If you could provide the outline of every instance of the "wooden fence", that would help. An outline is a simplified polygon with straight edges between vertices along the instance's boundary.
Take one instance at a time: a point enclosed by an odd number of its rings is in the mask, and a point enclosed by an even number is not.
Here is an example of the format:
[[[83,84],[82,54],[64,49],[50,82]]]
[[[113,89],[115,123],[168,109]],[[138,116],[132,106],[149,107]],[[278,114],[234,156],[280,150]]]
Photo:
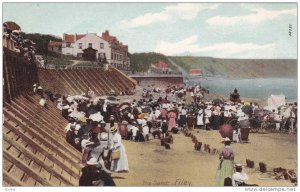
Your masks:
[[[3,46],[3,82],[4,80],[3,89],[3,101],[6,102],[10,102],[10,100],[20,95],[25,92],[29,92],[33,87],[33,83],[38,83],[37,68],[35,62],[31,62],[27,61],[20,53],[13,52]]]

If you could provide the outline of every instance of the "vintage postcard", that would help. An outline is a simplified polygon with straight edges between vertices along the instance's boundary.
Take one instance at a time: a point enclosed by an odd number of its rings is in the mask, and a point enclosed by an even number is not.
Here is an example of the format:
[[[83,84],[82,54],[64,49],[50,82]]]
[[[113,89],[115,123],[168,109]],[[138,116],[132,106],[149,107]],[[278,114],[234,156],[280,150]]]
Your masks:
[[[297,186],[298,164],[297,128],[298,124],[297,102],[298,94],[298,21],[298,4],[294,2],[242,3],[166,2],[162,3],[154,2],[88,2],[73,3],[69,2],[4,2],[2,6],[3,84],[3,121],[2,132],[3,174],[2,185],[6,191],[15,191],[18,186],[37,187],[76,187],[79,191],[85,186],[136,187],[184,187],[184,191],[191,187],[208,187],[202,190],[227,191],[251,190],[256,191],[295,191]]]

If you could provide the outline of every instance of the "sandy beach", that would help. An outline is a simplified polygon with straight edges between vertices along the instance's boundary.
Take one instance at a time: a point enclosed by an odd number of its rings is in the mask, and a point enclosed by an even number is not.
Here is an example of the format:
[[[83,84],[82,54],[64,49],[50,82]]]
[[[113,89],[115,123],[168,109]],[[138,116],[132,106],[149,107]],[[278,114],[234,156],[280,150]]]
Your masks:
[[[127,152],[130,170],[129,173],[113,173],[117,186],[210,186],[214,186],[214,181],[215,175],[219,162],[218,155],[204,152],[203,145],[200,152],[194,150],[194,146],[190,137],[186,137],[181,133],[179,134],[174,134],[174,144],[171,145],[171,150],[167,150],[160,145],[160,140],[151,138],[150,142],[138,143],[130,141],[123,141]],[[296,169],[297,165],[297,148],[296,135],[280,134],[276,133],[264,134],[250,134],[250,143],[238,143],[231,144],[235,153],[235,162],[239,162],[246,166],[246,158],[253,160],[255,163],[255,168],[244,168],[249,177],[248,183],[257,184],[260,186],[294,186],[289,180],[275,180],[272,176],[272,172],[273,168],[278,167],[289,169]],[[221,143],[222,139],[218,131],[208,131],[196,129],[192,131],[199,141],[203,143],[210,144],[211,148],[222,149],[223,144]],[[258,162],[263,162],[267,164],[267,173],[261,174],[258,167]]]
[[[181,133],[179,134],[173,134],[174,142],[171,146],[171,150],[167,150],[160,145],[160,141],[151,137],[149,142],[142,143],[138,143],[130,141],[123,141],[127,152],[130,170],[129,173],[113,173],[117,186],[211,186],[215,186],[214,181],[217,168],[219,164],[218,155],[205,152],[203,145],[200,152],[194,150],[194,144],[190,137],[186,137]],[[242,163],[245,167],[245,171],[249,177],[248,183],[253,184],[257,184],[260,186],[295,186],[288,180],[275,180],[272,170],[278,167],[297,170],[297,139],[296,135],[292,135],[280,133],[269,133],[265,134],[253,133],[249,133],[250,143],[237,143],[231,144],[235,153],[235,162]],[[203,144],[208,144],[214,149],[221,150],[223,147],[222,139],[218,131],[209,131],[198,129],[191,129],[191,131]],[[142,87],[137,87],[135,95],[130,97],[126,96],[119,97],[121,102],[123,101],[141,98]],[[228,101],[229,97],[216,93],[205,94],[205,100],[209,101],[215,98],[222,98]],[[266,100],[259,99],[243,98],[243,100],[251,102],[256,102],[263,106],[267,105]],[[262,174],[259,170],[258,162],[264,162],[267,166],[267,173]],[[246,167],[246,158],[255,162],[255,167],[251,169]]]

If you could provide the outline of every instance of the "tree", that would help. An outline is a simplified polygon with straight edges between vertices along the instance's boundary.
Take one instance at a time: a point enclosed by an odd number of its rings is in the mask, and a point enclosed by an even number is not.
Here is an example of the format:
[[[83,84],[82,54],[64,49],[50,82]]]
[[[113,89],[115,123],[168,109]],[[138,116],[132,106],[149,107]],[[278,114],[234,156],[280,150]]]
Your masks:
[[[36,53],[42,55],[47,55],[48,53],[48,44],[50,40],[54,41],[58,41],[61,42],[62,40],[61,38],[53,36],[54,35],[48,35],[36,33],[26,33],[22,32],[21,35],[24,39],[29,39],[35,43],[36,43],[35,47],[36,49]]]

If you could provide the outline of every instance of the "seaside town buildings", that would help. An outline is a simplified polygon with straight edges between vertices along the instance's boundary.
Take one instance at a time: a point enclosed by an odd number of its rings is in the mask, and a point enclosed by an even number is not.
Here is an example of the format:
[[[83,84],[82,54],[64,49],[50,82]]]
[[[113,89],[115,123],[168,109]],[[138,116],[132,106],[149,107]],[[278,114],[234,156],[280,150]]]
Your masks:
[[[115,36],[111,36],[107,30],[101,34],[103,35],[99,37],[96,33],[80,34],[69,34],[63,33],[63,42],[58,42],[50,41],[48,46],[48,50],[53,52],[60,53],[64,55],[71,55],[80,59],[88,60],[93,61],[99,61],[102,63],[107,63],[119,69],[126,71],[130,69],[130,61],[128,57],[128,46],[119,41]]]

